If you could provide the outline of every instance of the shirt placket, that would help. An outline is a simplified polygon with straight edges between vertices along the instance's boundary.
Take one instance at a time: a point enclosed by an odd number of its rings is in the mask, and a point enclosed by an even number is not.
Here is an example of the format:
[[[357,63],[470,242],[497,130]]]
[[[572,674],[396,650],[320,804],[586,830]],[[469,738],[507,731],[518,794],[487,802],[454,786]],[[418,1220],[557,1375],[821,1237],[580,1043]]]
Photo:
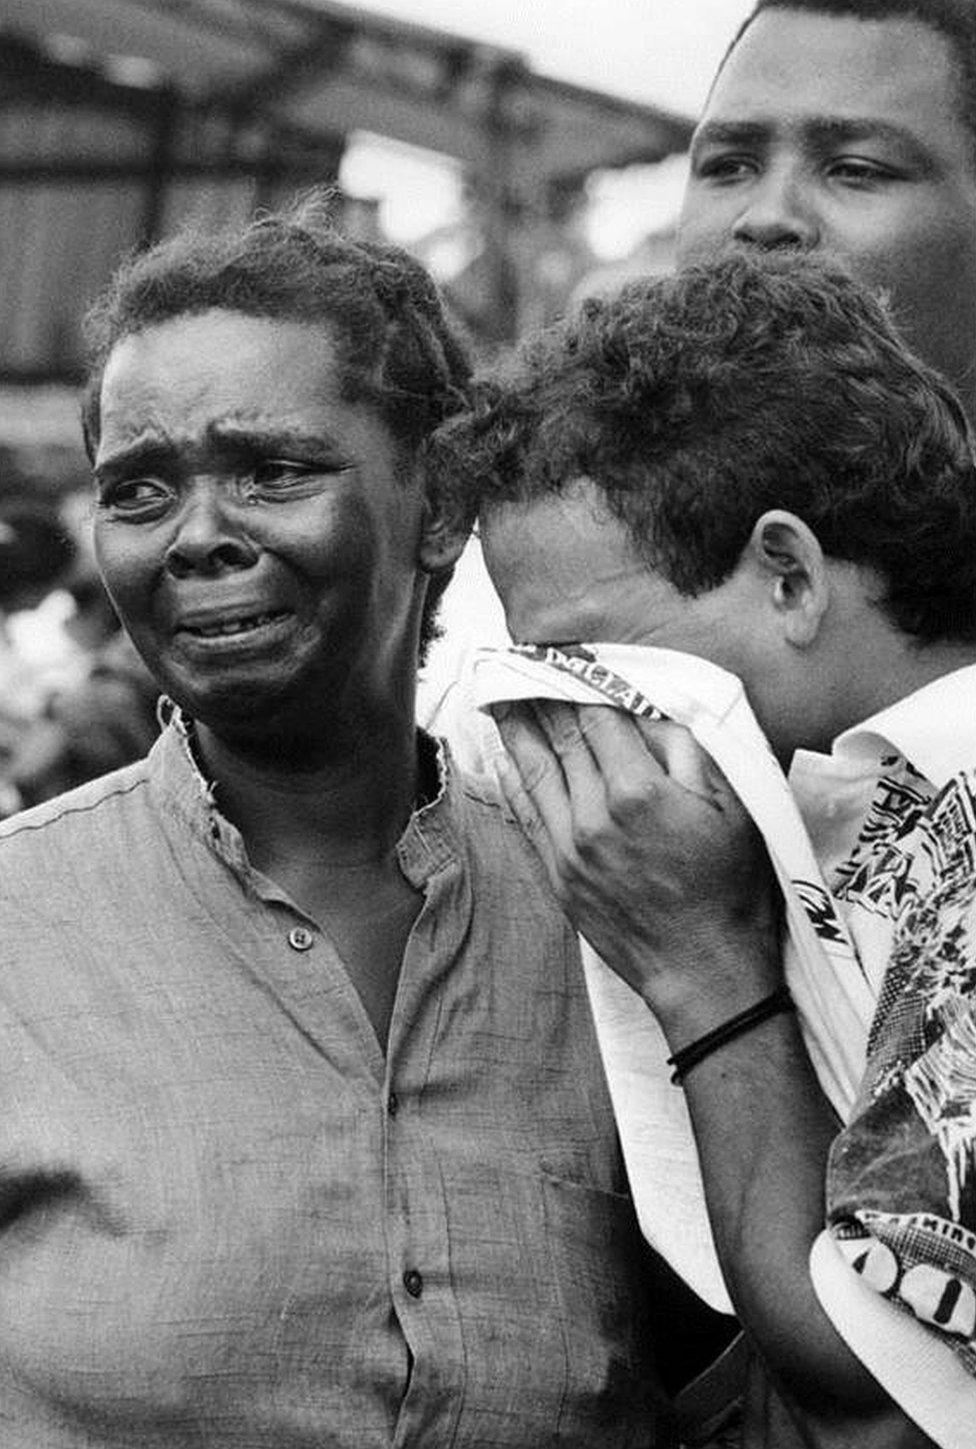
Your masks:
[[[428,1065],[436,1043],[438,1018],[449,983],[442,980],[458,944],[443,903],[459,870],[455,863],[444,868],[428,882],[426,900],[408,942],[389,1036],[384,1087],[385,1115],[383,1145],[389,1294],[412,1357],[411,1381],[402,1403],[393,1442],[397,1449],[417,1449],[433,1443],[453,1444],[464,1399],[464,1344],[450,1265],[448,1192],[437,1151],[437,1106],[424,1096]]]

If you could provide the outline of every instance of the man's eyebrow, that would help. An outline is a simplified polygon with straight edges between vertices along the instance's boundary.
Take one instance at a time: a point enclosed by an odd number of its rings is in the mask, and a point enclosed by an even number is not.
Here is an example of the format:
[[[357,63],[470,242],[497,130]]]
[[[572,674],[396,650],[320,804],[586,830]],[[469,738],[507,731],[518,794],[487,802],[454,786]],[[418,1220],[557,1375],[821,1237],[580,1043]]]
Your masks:
[[[691,149],[692,154],[706,146],[713,145],[756,145],[767,142],[774,130],[773,123],[766,121],[731,121],[709,120],[701,123],[696,130],[692,138]]]
[[[746,120],[706,120],[698,127],[693,137],[691,149],[692,155],[708,146],[757,146],[767,144],[777,131],[797,132],[804,141],[821,148],[870,140],[876,140],[895,145],[921,159],[928,158],[928,152],[913,131],[894,122],[872,117],[813,116],[790,119],[772,117]]]
[[[814,117],[805,122],[802,127],[804,134],[816,144],[827,146],[873,140],[885,142],[897,146],[919,158],[927,158],[929,154],[924,145],[912,130],[895,122],[868,117],[855,118],[837,117]]]

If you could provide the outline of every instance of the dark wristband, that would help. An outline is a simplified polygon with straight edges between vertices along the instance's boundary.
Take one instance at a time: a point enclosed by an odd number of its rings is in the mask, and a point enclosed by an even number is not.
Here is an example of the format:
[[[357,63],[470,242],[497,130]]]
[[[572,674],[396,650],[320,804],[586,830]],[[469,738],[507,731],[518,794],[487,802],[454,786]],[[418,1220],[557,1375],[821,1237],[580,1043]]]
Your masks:
[[[673,1084],[680,1084],[691,1069],[714,1051],[776,1014],[795,1010],[795,1004],[786,986],[781,985],[766,997],[675,1053],[666,1063],[674,1069],[670,1079]]]

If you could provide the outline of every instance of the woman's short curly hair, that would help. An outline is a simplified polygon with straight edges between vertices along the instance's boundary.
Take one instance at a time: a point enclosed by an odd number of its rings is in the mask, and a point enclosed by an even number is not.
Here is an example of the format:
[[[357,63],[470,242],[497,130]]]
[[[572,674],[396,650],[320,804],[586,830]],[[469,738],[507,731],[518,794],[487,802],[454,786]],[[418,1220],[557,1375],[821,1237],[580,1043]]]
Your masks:
[[[282,210],[260,216],[245,227],[213,233],[187,231],[125,261],[85,319],[90,358],[82,405],[82,423],[87,452],[93,460],[100,433],[101,380],[111,350],[122,338],[168,320],[217,308],[257,317],[326,324],[337,352],[342,397],[373,406],[396,442],[404,469],[421,460],[426,439],[440,423],[464,404],[471,371],[470,351],[429,274],[409,253],[393,245],[354,240],[341,233],[332,222],[332,192],[316,187]],[[422,642],[425,647],[434,633],[434,615],[451,573],[431,577],[422,628]]]
[[[790,509],[812,527],[827,555],[872,567],[886,584],[883,608],[898,628],[922,641],[976,639],[976,471],[966,417],[951,387],[910,354],[896,333],[882,304],[845,274],[800,257],[736,255],[668,277],[632,283],[614,298],[587,300],[576,315],[527,341],[505,367],[479,378],[471,411],[447,422],[435,438],[429,461],[460,519],[470,520],[500,505],[559,493],[582,475],[597,483],[647,565],[689,597],[717,588],[735,569],[756,521],[768,508]]]

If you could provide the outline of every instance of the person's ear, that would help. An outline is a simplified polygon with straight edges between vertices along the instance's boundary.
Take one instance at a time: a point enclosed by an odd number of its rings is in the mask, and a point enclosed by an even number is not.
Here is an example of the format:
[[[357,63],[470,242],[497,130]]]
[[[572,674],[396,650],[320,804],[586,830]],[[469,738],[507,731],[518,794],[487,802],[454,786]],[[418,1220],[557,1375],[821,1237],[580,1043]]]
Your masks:
[[[429,494],[425,500],[419,545],[418,558],[421,569],[430,574],[437,574],[453,568],[463,551],[471,532],[471,524],[460,517],[456,510],[448,507],[434,495]]]
[[[752,565],[759,573],[786,640],[797,648],[808,648],[817,638],[830,601],[830,578],[823,550],[815,534],[805,522],[793,513],[779,509],[765,512],[754,525],[747,549]]]

